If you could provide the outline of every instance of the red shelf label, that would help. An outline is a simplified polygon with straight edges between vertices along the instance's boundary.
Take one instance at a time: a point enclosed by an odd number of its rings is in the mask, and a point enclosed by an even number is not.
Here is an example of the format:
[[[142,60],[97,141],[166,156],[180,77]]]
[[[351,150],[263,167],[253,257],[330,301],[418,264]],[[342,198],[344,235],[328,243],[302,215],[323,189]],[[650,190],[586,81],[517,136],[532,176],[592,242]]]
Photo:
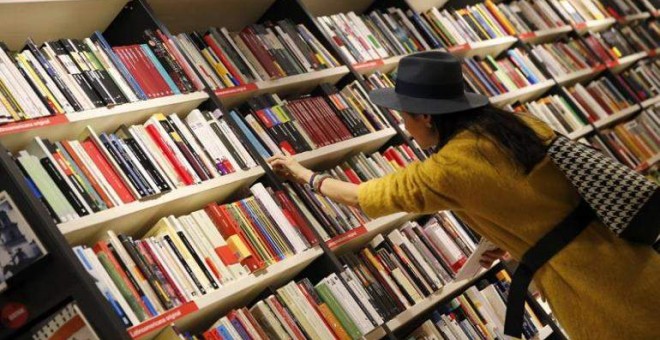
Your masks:
[[[249,83],[251,84],[247,84],[233,87],[216,90],[215,94],[222,97],[225,96],[229,96],[236,95],[241,93],[253,91],[257,90],[257,85],[253,83]]]
[[[648,169],[650,166],[646,160],[645,162],[644,162],[637,166],[635,170],[638,172],[642,172]]]
[[[654,57],[658,55],[658,51],[654,49],[653,50],[649,50],[647,53],[648,56],[650,57]]]
[[[536,37],[536,33],[534,32],[527,32],[519,35],[518,38],[522,40]]]
[[[470,45],[467,43],[465,44],[464,44],[453,46],[448,47],[447,50],[450,52],[460,52],[465,51],[470,49]]]
[[[128,329],[130,336],[135,339],[153,331],[168,325],[184,316],[199,310],[195,302],[190,301],[180,306],[139,324]]]
[[[353,64],[353,67],[357,70],[367,69],[379,66],[384,65],[384,61],[381,59],[376,59],[378,60],[374,60],[361,63]]]
[[[587,28],[587,24],[585,23],[580,23],[576,24],[573,24],[573,28],[576,30],[579,30]]]
[[[361,235],[366,233],[367,231],[365,226],[361,226],[351,230],[343,234],[337,236],[329,240],[327,244],[330,249],[335,248]]]
[[[4,125],[0,126],[0,135],[4,135],[17,133],[24,132],[29,130],[47,126],[52,126],[62,124],[69,122],[68,118],[63,114],[58,115],[28,120],[11,123]]]
[[[619,65],[619,61],[617,60],[613,60],[615,61],[610,61],[606,62],[606,66],[609,68],[611,68],[615,67]]]
[[[602,64],[600,64],[598,65],[593,68],[594,73],[595,72],[601,72],[605,70],[606,68],[606,66]]]

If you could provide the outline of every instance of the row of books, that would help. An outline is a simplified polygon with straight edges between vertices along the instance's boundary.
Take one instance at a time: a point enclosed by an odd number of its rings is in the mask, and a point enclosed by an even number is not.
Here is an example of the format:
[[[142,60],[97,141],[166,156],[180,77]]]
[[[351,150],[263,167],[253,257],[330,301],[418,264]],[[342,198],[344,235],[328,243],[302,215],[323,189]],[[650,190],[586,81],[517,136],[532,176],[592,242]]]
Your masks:
[[[141,239],[108,231],[106,239],[98,242],[91,248],[80,246],[72,248],[87,271],[95,280],[98,287],[128,328],[173,308],[220,289],[229,283],[264,269],[273,264],[300,253],[318,242],[308,226],[300,224],[304,221],[299,212],[287,195],[281,192],[276,193],[259,183],[250,188],[251,196],[233,203],[223,204],[211,203],[203,209],[184,216],[169,216],[161,218]]]
[[[203,88],[199,79],[183,59],[172,42],[159,31],[146,30],[143,35],[146,43],[127,46],[111,47],[100,32],[95,32],[92,37],[81,40],[75,39],[64,39],[45,42],[40,48],[33,40],[28,40],[23,51],[13,53],[2,43],[0,50],[0,62],[3,66],[0,70],[0,123],[4,123],[59,114],[71,113],[100,107],[116,105],[170,95],[193,92]]]
[[[421,325],[405,338],[417,340],[428,339],[448,339],[459,340],[482,339],[505,339],[506,337],[503,333],[506,310],[506,300],[510,283],[510,276],[504,271],[500,271],[492,281],[482,280],[475,285],[468,288],[464,293],[431,311],[428,320],[424,321]],[[543,325],[531,309],[526,304],[523,326],[523,335],[525,339],[534,339]]]
[[[73,339],[100,340],[100,339],[75,301],[69,303],[60,309],[47,316],[48,317],[30,330],[32,340],[39,340],[62,339],[66,340]]]
[[[573,25],[595,20],[601,20],[610,17],[608,11],[600,0],[550,0],[550,2],[558,13],[559,13],[566,22]]]
[[[589,121],[594,122],[601,120],[636,105],[636,100],[634,95],[629,95],[621,82],[608,76],[604,76],[591,82],[586,86],[579,84],[566,88],[566,92],[573,102],[579,107],[580,111],[586,114]]]
[[[508,3],[501,3],[497,5],[502,14],[503,13],[519,34],[545,30],[561,27],[567,25],[567,21],[563,18],[566,17],[557,10],[563,8],[557,2],[545,0],[519,0]]]
[[[367,156],[363,153],[354,156],[342,163],[324,172],[334,178],[357,184],[389,174],[401,169],[417,159],[413,151],[406,144],[397,146],[391,146],[382,152],[376,152]],[[311,211],[316,211],[319,218],[312,218],[313,223],[320,225],[319,232],[322,239],[326,241],[330,239],[362,226],[370,220],[361,210],[346,206],[335,202],[322,195],[312,192],[309,185],[291,184],[301,196],[303,205]]]
[[[616,18],[620,18],[631,15],[639,14],[645,11],[644,7],[638,5],[635,1],[631,0],[601,0],[605,8],[609,14]]]
[[[291,154],[300,153],[373,132],[389,127],[387,119],[368,99],[366,91],[355,81],[340,91],[331,84],[321,84],[313,94],[291,99],[284,100],[273,94],[254,97],[230,113],[245,120],[245,129],[251,141],[263,156],[267,157],[285,150]]]
[[[506,93],[532,85],[540,83],[547,80],[545,76],[537,67],[526,52],[519,48],[514,48],[507,51],[505,56],[498,59],[488,56],[483,60],[477,57],[465,58],[463,62],[464,79],[473,91],[490,97]]]
[[[622,72],[617,76],[621,77],[632,89],[638,101],[642,101],[656,97],[660,95],[660,61],[656,59],[645,61],[643,61],[631,68]]]
[[[655,13],[659,8],[660,10],[660,1],[658,0],[641,0],[641,4],[648,10]]]
[[[635,25],[628,25],[620,28],[621,34],[631,42],[632,46],[636,48],[637,50],[650,51],[654,50],[660,47],[660,22],[656,21],[651,21],[649,22],[645,22]]]
[[[394,78],[396,70],[389,74],[386,74],[379,71],[375,72],[365,76],[366,77],[365,81],[369,91],[381,88],[394,88],[395,84]],[[400,112],[396,110],[391,109],[381,108],[381,110],[387,110],[394,119],[398,124],[403,124],[403,119]]]
[[[580,39],[568,39],[568,40],[536,45],[532,47],[531,52],[545,67],[548,72],[555,78],[579,71],[591,69],[601,64],[601,61],[592,53],[587,45]]]
[[[225,28],[210,28],[205,32],[180,33],[175,37],[182,48],[182,52],[186,55],[213,90],[238,86],[246,84],[331,68],[339,66],[338,62],[316,37],[302,24],[296,25],[288,19],[272,23],[250,25],[237,33],[230,32]]]
[[[91,214],[135,201],[155,197],[177,188],[195,184],[225,175],[255,167],[256,163],[237,136],[218,111],[212,113],[193,110],[183,119],[176,115],[155,114],[144,123],[130,126],[122,125],[116,131],[97,133],[89,125],[83,132],[80,140],[51,141],[37,137],[23,150],[18,152],[15,159],[27,179],[34,194],[42,200],[56,222],[66,222]]]
[[[554,130],[566,135],[579,130],[589,124],[580,110],[563,95],[561,93],[546,96],[536,100],[518,104],[511,108],[514,112],[524,112],[529,113],[549,124]]]
[[[636,168],[646,161],[660,154],[660,110],[657,109],[653,110],[648,110],[643,112],[635,118],[629,121],[618,125],[610,129],[604,130],[602,132],[604,143],[612,153],[616,154],[618,159],[632,168]]]

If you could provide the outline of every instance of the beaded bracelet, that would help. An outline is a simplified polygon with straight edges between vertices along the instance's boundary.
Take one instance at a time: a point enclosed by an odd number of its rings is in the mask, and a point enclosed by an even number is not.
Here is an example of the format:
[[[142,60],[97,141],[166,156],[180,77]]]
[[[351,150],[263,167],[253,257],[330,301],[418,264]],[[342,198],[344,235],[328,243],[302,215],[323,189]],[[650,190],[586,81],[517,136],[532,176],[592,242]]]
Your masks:
[[[314,172],[311,176],[309,180],[308,184],[313,190],[314,186],[313,183],[318,174],[319,175],[318,173]]]
[[[320,175],[315,177],[311,187],[312,191],[316,193],[320,193],[319,188],[320,190],[320,185],[325,179],[330,178],[330,176],[326,174],[322,174]]]

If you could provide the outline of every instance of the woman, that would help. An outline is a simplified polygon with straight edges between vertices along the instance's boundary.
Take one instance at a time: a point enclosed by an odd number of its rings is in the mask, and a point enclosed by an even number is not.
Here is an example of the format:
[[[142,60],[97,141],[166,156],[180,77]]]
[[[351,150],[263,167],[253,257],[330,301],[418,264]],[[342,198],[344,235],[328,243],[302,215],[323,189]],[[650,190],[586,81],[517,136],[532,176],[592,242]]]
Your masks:
[[[333,179],[320,178],[288,156],[275,156],[268,161],[277,173],[300,183],[312,183],[320,193],[338,202],[359,207],[373,218],[397,212],[431,213],[441,210],[452,210],[477,232],[508,252],[517,260],[544,235],[576,208],[580,199],[576,191],[546,155],[546,145],[554,138],[554,133],[546,124],[526,116],[519,116],[489,106],[487,97],[464,91],[460,62],[448,53],[426,52],[403,58],[400,62],[395,89],[376,90],[370,94],[372,101],[378,105],[402,111],[405,128],[423,148],[436,147],[436,152],[427,160],[412,164],[402,171],[358,185]],[[593,221],[570,243],[534,274],[536,284],[547,298],[557,318],[572,339],[660,339],[660,257],[649,246],[639,246],[618,238],[599,222]],[[484,260],[489,263],[501,254],[496,253]]]

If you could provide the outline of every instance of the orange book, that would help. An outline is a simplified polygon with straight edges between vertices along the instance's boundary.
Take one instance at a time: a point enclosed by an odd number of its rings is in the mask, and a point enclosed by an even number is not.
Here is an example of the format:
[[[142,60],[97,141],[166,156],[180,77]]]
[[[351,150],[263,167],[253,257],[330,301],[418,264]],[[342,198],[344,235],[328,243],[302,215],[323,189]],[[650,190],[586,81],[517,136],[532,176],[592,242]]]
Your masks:
[[[488,9],[493,16],[505,30],[509,35],[516,35],[517,32],[508,19],[504,16],[493,2],[488,0],[484,2]]]
[[[343,327],[329,307],[328,307],[326,303],[321,303],[317,305],[317,307],[319,312],[331,329],[336,336],[339,340],[348,340],[352,339]]]

